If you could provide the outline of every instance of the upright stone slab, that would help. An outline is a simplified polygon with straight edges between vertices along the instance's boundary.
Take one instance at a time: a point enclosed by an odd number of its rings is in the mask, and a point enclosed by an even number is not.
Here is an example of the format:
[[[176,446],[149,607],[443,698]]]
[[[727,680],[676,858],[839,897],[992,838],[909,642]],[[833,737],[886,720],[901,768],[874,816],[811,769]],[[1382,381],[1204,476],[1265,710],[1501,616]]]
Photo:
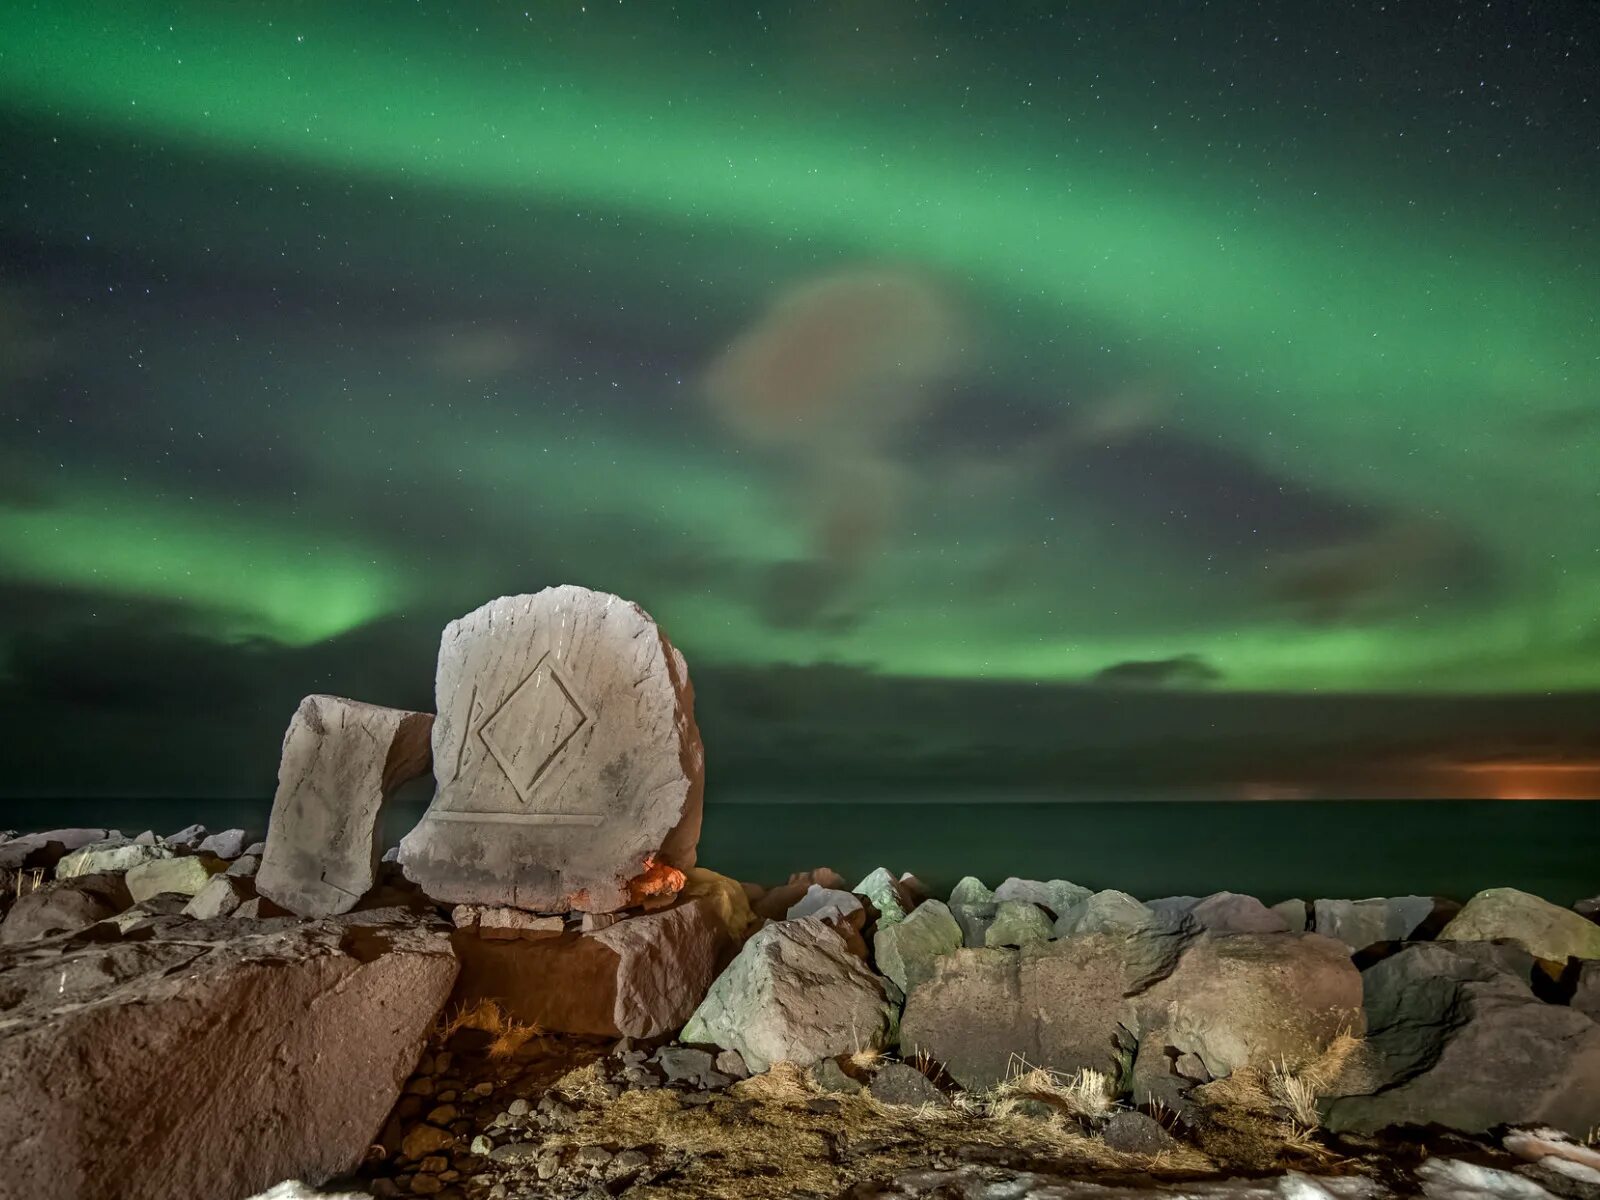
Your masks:
[[[390,796],[408,781],[428,771],[432,716],[315,694],[302,700],[286,733],[266,846],[256,878],[257,891],[282,907],[305,918],[347,913],[374,884],[379,854],[382,810]]]
[[[683,886],[683,871],[694,865],[701,816],[703,757],[685,661],[646,613],[619,597],[570,586],[493,601],[448,626],[442,639],[436,682],[439,715],[432,736],[438,791],[420,824],[401,842],[400,861],[408,877],[439,902],[513,906],[543,912],[610,912]]]

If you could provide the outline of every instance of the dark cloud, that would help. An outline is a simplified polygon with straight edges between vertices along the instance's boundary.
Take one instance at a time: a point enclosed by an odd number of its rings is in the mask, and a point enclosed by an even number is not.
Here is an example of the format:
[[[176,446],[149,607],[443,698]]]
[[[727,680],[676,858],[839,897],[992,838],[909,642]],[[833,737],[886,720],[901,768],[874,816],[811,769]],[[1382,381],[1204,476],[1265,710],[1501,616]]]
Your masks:
[[[1219,682],[1223,677],[1222,672],[1196,654],[1186,654],[1169,658],[1149,660],[1132,660],[1113,664],[1096,673],[1094,681],[1102,685],[1118,687],[1149,687],[1200,688]]]

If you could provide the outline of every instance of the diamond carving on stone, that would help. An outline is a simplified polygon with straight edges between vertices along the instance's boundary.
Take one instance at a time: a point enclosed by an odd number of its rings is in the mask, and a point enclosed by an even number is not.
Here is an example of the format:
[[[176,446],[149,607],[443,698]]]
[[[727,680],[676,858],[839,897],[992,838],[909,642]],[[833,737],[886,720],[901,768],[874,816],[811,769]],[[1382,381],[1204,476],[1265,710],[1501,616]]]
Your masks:
[[[547,652],[498,708],[479,727],[476,734],[526,804],[530,801],[534,787],[555,759],[590,719],[585,707],[576,697]]]

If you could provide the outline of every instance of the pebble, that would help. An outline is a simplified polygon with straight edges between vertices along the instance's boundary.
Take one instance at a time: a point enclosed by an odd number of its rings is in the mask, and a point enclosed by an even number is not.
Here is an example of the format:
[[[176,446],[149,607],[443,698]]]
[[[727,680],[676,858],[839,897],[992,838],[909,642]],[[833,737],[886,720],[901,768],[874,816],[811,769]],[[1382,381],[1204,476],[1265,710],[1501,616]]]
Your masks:
[[[840,1111],[840,1105],[838,1101],[825,1098],[813,1098],[807,1102],[807,1107],[811,1112],[821,1115],[837,1115]]]
[[[620,1173],[637,1171],[648,1165],[650,1160],[648,1155],[636,1149],[631,1149],[620,1152],[612,1159],[611,1164],[613,1170]]]
[[[559,1156],[553,1153],[546,1153],[539,1158],[535,1165],[536,1174],[540,1180],[548,1180],[552,1178],[559,1172],[560,1166]]]
[[[410,1189],[413,1194],[422,1195],[433,1195],[443,1191],[444,1185],[437,1177],[426,1174],[418,1174],[411,1180]]]
[[[610,1162],[613,1156],[610,1151],[601,1146],[595,1145],[585,1145],[578,1149],[576,1157],[580,1164],[588,1166],[600,1166]]]
[[[510,1116],[514,1117],[526,1115],[529,1112],[531,1107],[527,1099],[523,1098],[516,1098],[508,1106],[506,1111]]]
[[[495,1089],[493,1084],[488,1082],[481,1082],[473,1087],[472,1091],[475,1096],[482,1097],[486,1097],[492,1094]]]
[[[435,1073],[442,1073],[448,1070],[452,1062],[453,1056],[451,1052],[445,1051],[436,1055],[434,1061],[434,1069]]]
[[[492,1152],[494,1145],[491,1139],[482,1133],[473,1138],[470,1147],[471,1153],[481,1156],[487,1156]]]
[[[407,1093],[422,1096],[433,1096],[435,1088],[434,1081],[430,1078],[424,1077],[411,1079],[406,1088]]]
[[[417,1169],[421,1173],[437,1175],[441,1174],[449,1168],[449,1160],[442,1156],[430,1156],[422,1159],[419,1163]]]
[[[443,1104],[430,1111],[426,1119],[430,1124],[444,1126],[455,1120],[459,1114],[455,1105]]]
[[[458,1097],[458,1093],[455,1089],[451,1089],[437,1093],[437,1099],[442,1103],[454,1102]]]

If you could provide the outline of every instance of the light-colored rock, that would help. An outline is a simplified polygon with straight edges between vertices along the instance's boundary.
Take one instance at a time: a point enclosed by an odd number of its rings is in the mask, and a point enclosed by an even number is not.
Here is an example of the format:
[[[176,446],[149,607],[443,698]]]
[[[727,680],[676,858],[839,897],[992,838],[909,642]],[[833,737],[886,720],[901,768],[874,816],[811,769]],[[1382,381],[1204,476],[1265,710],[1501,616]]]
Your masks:
[[[225,871],[227,864],[212,855],[193,855],[148,861],[128,870],[124,877],[130,894],[136,903],[166,893],[195,896],[213,876]]]
[[[198,850],[201,843],[208,837],[208,831],[206,825],[195,823],[166,837],[161,841],[176,850]]]
[[[844,1053],[883,1047],[891,1033],[894,1015],[882,985],[823,918],[813,917],[771,924],[756,932],[716,981],[681,1033],[680,1040],[738,1050],[751,1070],[759,1074],[779,1060],[806,1066]]]
[[[840,889],[825,888],[813,883],[806,893],[789,908],[784,919],[795,920],[816,916],[835,918],[845,917],[863,910],[863,903],[860,897],[851,892]]]
[[[949,900],[950,906],[994,903],[996,899],[995,895],[978,877],[966,876],[959,880],[952,890]]]
[[[1334,1131],[1368,1133],[1393,1125],[1435,1125],[1475,1134],[1506,1124],[1546,1124],[1583,1138],[1600,1120],[1600,1027],[1591,1016],[1571,1007],[1543,1002],[1531,992],[1515,949],[1472,942],[1439,941],[1411,945],[1369,967],[1363,974],[1368,1030],[1365,1047],[1371,1062],[1355,1088],[1327,1106],[1326,1123]]]
[[[481,937],[501,940],[559,934],[565,930],[565,919],[558,915],[540,915],[504,906],[458,905],[451,912],[452,921],[457,928],[475,931]]]
[[[997,903],[1013,900],[1027,901],[1047,909],[1053,918],[1058,918],[1076,902],[1087,899],[1092,893],[1090,889],[1065,880],[1036,881],[1012,877],[1003,882],[993,891],[993,900]]]
[[[389,798],[405,783],[428,772],[432,716],[323,695],[311,695],[301,701],[286,731],[266,845],[256,880],[259,893],[289,911],[308,917],[348,912],[374,886],[382,835],[382,816]]]
[[[1438,935],[1441,941],[1481,941],[1510,940],[1538,958],[1563,964],[1567,958],[1600,959],[1600,927],[1572,910],[1562,908],[1530,894],[1510,888],[1498,888],[1478,892]]]
[[[1288,899],[1270,906],[1271,910],[1283,918],[1289,931],[1298,933],[1307,931],[1310,921],[1308,907],[1305,901],[1298,899]]]
[[[458,931],[452,938],[463,966],[454,1001],[470,1006],[481,1000],[493,999],[515,1018],[549,1031],[597,1036],[651,1038],[677,1030],[698,1005],[733,952],[733,945],[716,910],[701,898],[652,913],[631,916],[594,932],[513,941],[486,939],[471,931]]]
[[[881,929],[904,919],[918,902],[910,887],[895,876],[884,867],[875,868],[850,891],[867,898],[877,913],[877,927]]]
[[[120,872],[77,876],[44,886],[17,899],[0,924],[0,944],[18,944],[36,939],[78,932],[125,909],[133,902]]]
[[[247,934],[230,922],[187,922],[171,938],[87,944],[70,951],[24,948],[0,950],[0,975],[6,980],[8,1007],[0,1033],[0,1086],[6,1098],[6,1194],[48,1200],[150,1200],[248,1195],[290,1177],[320,1182],[357,1165],[417,1062],[428,1030],[445,1002],[456,968],[445,933],[373,912],[358,917],[385,920],[378,928],[349,918]]]
[[[174,857],[173,851],[162,846],[127,842],[96,842],[69,853],[56,865],[56,877],[60,880],[82,875],[125,872],[145,862]]]
[[[703,790],[703,752],[693,713],[693,694],[684,660],[644,610],[615,596],[566,586],[494,600],[446,627],[435,681],[439,715],[432,738],[439,790],[420,824],[402,840],[400,859],[407,875],[438,901],[450,903],[506,904],[538,911],[612,911],[681,889],[684,871],[695,864]]]
[[[909,993],[933,974],[935,960],[960,948],[963,940],[960,926],[944,903],[936,900],[926,900],[915,909],[903,921],[877,931],[874,940],[874,958],[878,968],[904,993]]]
[[[1313,927],[1316,932],[1343,941],[1354,952],[1379,943],[1404,941],[1413,937],[1422,925],[1433,916],[1436,905],[1434,897],[1414,895],[1357,900],[1337,899],[1318,899],[1313,904]]]
[[[256,893],[250,878],[223,873],[212,876],[182,910],[182,915],[195,920],[208,920],[231,915],[245,902],[255,898]]]
[[[580,931],[584,933],[596,932],[608,928],[626,918],[621,913],[583,913],[580,920]]]
[[[1027,900],[1007,900],[997,904],[995,917],[985,932],[985,945],[991,947],[1019,947],[1050,940],[1052,936],[1052,921],[1041,908]]]
[[[212,834],[206,837],[197,846],[199,852],[213,854],[221,858],[232,860],[241,857],[245,852],[245,847],[255,841],[254,834],[236,828]]]

